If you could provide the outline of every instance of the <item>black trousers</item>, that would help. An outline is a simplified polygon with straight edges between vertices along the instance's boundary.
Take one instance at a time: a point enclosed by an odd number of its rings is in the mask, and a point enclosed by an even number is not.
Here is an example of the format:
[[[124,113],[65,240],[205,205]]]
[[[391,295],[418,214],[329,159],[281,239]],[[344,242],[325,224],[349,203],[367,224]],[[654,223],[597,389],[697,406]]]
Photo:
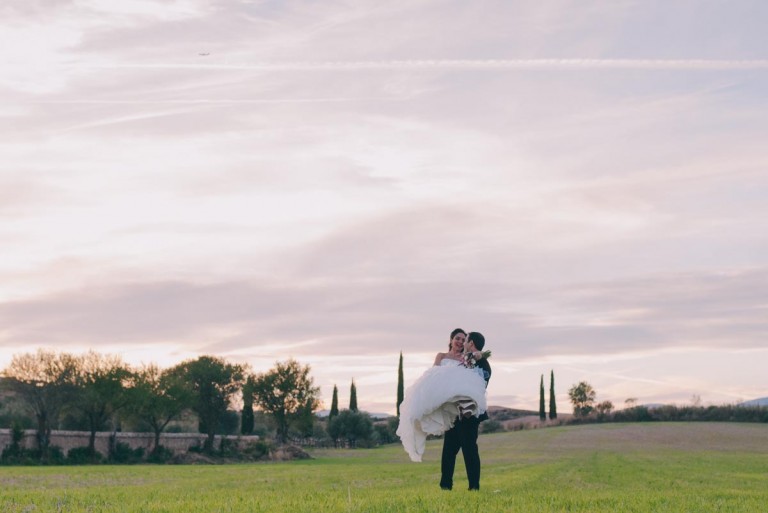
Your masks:
[[[479,490],[480,472],[481,465],[477,443],[479,423],[479,419],[475,416],[467,418],[459,417],[453,428],[444,433],[441,466],[441,476],[440,487],[446,489],[452,489],[456,457],[460,448],[463,455],[470,490]]]

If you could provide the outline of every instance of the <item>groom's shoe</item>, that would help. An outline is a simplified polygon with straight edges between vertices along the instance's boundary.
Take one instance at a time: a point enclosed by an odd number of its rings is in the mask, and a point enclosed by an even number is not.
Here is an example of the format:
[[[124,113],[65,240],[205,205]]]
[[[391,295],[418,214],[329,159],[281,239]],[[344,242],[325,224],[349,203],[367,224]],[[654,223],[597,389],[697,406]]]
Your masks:
[[[452,489],[451,487],[441,486],[441,490],[447,491],[451,491]]]

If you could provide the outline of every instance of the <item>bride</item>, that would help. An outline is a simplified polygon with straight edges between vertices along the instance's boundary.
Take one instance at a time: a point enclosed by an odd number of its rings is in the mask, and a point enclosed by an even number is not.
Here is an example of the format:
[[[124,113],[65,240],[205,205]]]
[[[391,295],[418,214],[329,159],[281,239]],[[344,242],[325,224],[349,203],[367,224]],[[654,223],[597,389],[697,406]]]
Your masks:
[[[436,354],[434,366],[429,369],[406,390],[404,399],[400,406],[400,419],[397,435],[401,438],[404,448],[413,462],[420,462],[424,453],[427,435],[440,435],[451,428],[459,415],[468,416],[479,416],[486,411],[486,383],[481,367],[468,368],[467,361],[484,357],[482,353],[463,353],[467,335],[462,329],[452,331],[449,352]]]

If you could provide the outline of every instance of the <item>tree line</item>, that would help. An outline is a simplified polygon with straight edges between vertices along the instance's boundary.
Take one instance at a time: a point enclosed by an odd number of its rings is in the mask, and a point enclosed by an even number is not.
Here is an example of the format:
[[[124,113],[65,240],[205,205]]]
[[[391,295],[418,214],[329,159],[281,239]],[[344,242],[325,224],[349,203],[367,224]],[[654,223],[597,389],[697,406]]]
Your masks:
[[[172,421],[178,420],[187,412],[192,412],[198,419],[199,431],[206,434],[203,450],[209,452],[213,450],[214,437],[232,417],[232,407],[236,399],[242,399],[241,433],[248,434],[253,431],[254,407],[270,417],[274,425],[278,442],[286,442],[290,428],[311,433],[315,410],[319,407],[319,388],[314,385],[309,366],[290,359],[263,373],[251,373],[247,365],[235,364],[215,356],[201,356],[162,370],[154,363],[133,368],[116,356],[90,352],[80,355],[40,350],[36,352],[14,355],[11,362],[2,372],[3,403],[15,404],[30,416],[36,430],[36,442],[40,459],[45,462],[50,455],[51,430],[58,428],[63,418],[74,418],[90,432],[87,453],[96,457],[95,444],[96,432],[110,428],[116,431],[122,422],[142,424],[155,434],[152,452],[161,451],[160,436]]]
[[[614,404],[610,401],[597,402],[597,392],[587,381],[581,381],[570,388],[568,393],[573,406],[574,418],[575,422],[631,422],[654,421],[686,421],[755,422],[768,422],[768,408],[757,406],[742,406],[733,404],[702,406],[700,396],[693,396],[691,405],[668,405],[654,406],[638,405],[636,397],[626,399],[624,409],[614,411]]]

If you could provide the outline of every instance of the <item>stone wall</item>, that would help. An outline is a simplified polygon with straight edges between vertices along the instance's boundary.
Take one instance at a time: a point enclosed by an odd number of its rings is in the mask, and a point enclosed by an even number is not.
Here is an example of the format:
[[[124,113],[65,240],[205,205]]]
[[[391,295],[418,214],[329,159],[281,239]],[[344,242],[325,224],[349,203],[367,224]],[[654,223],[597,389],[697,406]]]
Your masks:
[[[190,447],[203,445],[206,435],[198,433],[162,433],[160,439],[160,444],[178,454],[186,453]],[[60,447],[65,454],[70,450],[77,447],[84,447],[88,445],[90,433],[81,431],[52,431],[51,438],[51,445]],[[154,433],[149,433],[115,432],[116,442],[125,443],[133,449],[141,447],[148,453],[154,444]],[[108,455],[110,432],[96,432],[95,447],[97,451],[104,455]],[[241,447],[259,440],[259,436],[223,436]],[[25,435],[21,443],[22,447],[29,448],[36,448],[36,430],[25,430]],[[0,451],[11,444],[11,429],[0,429]],[[222,436],[216,434],[214,448],[219,446]]]

